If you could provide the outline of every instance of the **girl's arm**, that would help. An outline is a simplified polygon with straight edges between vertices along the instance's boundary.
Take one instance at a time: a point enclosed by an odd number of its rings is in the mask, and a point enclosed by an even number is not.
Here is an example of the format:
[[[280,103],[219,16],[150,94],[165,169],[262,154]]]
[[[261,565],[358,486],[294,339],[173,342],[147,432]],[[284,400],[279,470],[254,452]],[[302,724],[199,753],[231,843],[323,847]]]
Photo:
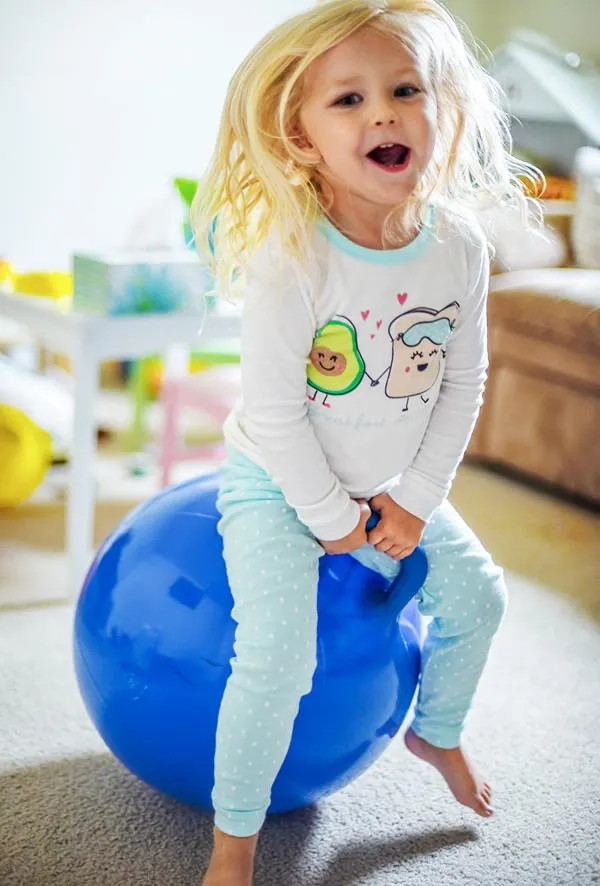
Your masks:
[[[389,490],[389,495],[407,511],[426,521],[447,496],[473,431],[483,399],[488,364],[486,307],[489,278],[489,260],[486,243],[482,239],[471,260],[473,270],[470,275],[470,284],[452,335],[448,342],[444,374],[438,399],[435,405],[418,453],[397,484]]]
[[[248,273],[242,320],[241,355],[243,407],[242,420],[244,432],[257,446],[265,468],[282,490],[286,499],[317,538],[324,540],[337,540],[349,534],[359,524],[359,504],[351,499],[331,470],[308,418],[306,371],[316,329],[316,321],[307,288],[293,272],[276,271],[268,261],[254,262]]]

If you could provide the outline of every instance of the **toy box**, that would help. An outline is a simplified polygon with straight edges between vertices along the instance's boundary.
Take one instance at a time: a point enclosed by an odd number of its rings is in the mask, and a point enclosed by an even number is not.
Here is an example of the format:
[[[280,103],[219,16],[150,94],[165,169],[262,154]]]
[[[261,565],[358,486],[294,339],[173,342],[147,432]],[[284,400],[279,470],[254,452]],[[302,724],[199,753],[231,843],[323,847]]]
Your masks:
[[[188,249],[171,251],[152,251],[138,252],[116,251],[111,253],[77,254],[73,255],[73,307],[78,310],[105,315],[151,313],[200,310],[205,293],[212,289],[212,277],[199,260],[197,255]]]

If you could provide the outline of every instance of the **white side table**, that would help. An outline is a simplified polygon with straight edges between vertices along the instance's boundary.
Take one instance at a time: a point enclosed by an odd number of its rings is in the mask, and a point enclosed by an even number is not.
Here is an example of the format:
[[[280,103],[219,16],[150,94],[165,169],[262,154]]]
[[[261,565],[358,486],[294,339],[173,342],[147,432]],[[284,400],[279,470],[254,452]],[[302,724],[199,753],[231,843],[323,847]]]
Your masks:
[[[201,314],[191,313],[154,314],[104,317],[75,311],[64,312],[47,300],[11,292],[0,286],[0,334],[4,317],[27,326],[35,339],[52,351],[70,357],[75,383],[74,428],[67,503],[67,549],[69,564],[69,597],[74,597],[79,591],[92,552],[95,500],[94,463],[96,444],[94,419],[100,362],[107,360],[127,360],[167,351],[176,344],[191,344],[197,341],[201,330],[203,347],[212,340],[234,337],[239,334],[239,317],[234,314],[209,314],[204,322]]]

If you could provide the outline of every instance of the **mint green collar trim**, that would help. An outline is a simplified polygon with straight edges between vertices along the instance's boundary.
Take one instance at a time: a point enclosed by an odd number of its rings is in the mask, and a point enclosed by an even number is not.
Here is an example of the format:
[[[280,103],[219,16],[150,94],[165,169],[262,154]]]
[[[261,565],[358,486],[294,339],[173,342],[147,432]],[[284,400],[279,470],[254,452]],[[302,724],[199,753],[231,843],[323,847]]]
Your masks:
[[[320,231],[334,247],[359,260],[380,265],[389,265],[404,264],[420,256],[432,238],[434,232],[435,208],[431,203],[427,210],[425,222],[415,239],[405,246],[397,249],[379,250],[362,246],[350,240],[326,218],[319,219],[318,226]]]

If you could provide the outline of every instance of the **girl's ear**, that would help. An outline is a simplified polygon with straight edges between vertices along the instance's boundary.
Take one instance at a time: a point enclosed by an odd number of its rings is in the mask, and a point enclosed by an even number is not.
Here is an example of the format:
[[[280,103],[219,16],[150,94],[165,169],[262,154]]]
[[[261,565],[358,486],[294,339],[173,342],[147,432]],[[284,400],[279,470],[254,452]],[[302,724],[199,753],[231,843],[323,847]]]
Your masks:
[[[322,158],[320,153],[310,140],[299,122],[292,126],[291,138],[295,146],[302,154],[308,163],[318,163]]]

